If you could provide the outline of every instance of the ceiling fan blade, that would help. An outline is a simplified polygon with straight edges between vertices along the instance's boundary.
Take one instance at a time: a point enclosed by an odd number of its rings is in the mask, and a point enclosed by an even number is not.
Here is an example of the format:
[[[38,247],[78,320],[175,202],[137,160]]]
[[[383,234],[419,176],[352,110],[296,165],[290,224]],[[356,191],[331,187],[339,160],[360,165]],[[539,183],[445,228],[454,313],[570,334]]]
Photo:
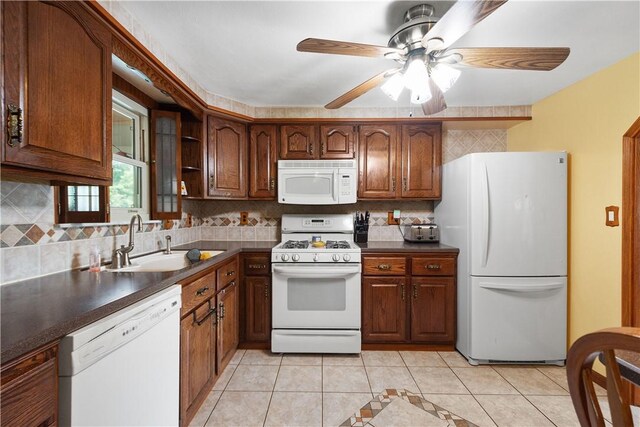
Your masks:
[[[398,71],[399,69],[395,69],[387,70],[375,76],[364,82],[327,104],[324,108],[331,109],[337,109],[345,105],[379,85],[384,79]]]
[[[430,92],[431,90],[432,97],[430,100],[422,104],[422,109],[424,114],[428,116],[435,114],[446,109],[447,105],[445,101],[443,93],[440,89],[430,77],[428,81]]]
[[[301,52],[310,52],[330,54],[336,54],[353,56],[376,57],[385,57],[385,55],[401,56],[405,53],[403,50],[389,47],[340,41],[310,38],[308,38],[297,44],[297,50]]]
[[[552,70],[564,62],[570,52],[570,48],[542,48],[520,47],[504,48],[484,47],[482,48],[457,48],[446,51],[445,55],[458,54],[463,57],[456,64],[482,68],[546,71]]]
[[[508,0],[458,0],[422,39],[422,43],[428,52],[435,49],[429,47],[429,42],[432,38],[435,45],[436,44],[435,50],[440,50],[452,45],[456,41],[465,34],[475,25],[488,16],[505,3]]]

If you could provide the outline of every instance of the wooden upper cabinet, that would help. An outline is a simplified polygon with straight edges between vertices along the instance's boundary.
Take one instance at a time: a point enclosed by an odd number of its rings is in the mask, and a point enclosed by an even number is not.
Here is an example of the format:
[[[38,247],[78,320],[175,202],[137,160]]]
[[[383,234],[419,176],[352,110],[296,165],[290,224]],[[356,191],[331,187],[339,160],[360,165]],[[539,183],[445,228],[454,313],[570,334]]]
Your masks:
[[[358,197],[365,199],[396,198],[397,178],[397,127],[393,125],[365,125],[359,127],[359,186]]]
[[[250,127],[249,162],[249,198],[256,199],[275,200],[276,196],[277,160],[277,127],[274,125],[255,125]]]
[[[280,159],[313,159],[317,158],[318,148],[318,139],[317,135],[318,129],[316,125],[282,125],[280,128]]]
[[[214,198],[247,199],[247,184],[246,173],[247,157],[246,128],[244,124],[210,116],[208,122],[208,196]]]
[[[151,116],[151,131],[150,146],[151,168],[151,219],[181,219],[181,213],[181,128],[180,113],[174,112],[153,110]]]
[[[437,199],[441,197],[441,135],[441,126],[437,125],[402,125],[401,145],[402,155],[402,175],[401,198]]]
[[[320,146],[319,159],[351,159],[355,158],[356,126],[344,125],[337,126],[329,125],[320,126]]]
[[[82,2],[2,2],[2,32],[4,55],[2,63],[4,74],[3,132],[10,125],[12,135],[2,139],[2,164],[52,173],[52,178],[56,179],[55,174],[77,177],[76,182],[110,181],[112,177],[111,166],[111,33]]]

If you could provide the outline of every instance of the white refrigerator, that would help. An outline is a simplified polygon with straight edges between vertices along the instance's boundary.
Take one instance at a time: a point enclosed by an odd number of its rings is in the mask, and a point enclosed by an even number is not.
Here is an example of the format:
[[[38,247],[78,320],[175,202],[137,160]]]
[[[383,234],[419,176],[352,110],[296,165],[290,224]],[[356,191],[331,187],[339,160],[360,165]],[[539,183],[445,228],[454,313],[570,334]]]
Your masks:
[[[567,152],[507,152],[470,154],[443,165],[442,199],[435,207],[436,222],[440,225],[442,243],[459,248],[457,283],[457,348],[472,364],[503,362],[564,364],[566,357],[567,311]]]

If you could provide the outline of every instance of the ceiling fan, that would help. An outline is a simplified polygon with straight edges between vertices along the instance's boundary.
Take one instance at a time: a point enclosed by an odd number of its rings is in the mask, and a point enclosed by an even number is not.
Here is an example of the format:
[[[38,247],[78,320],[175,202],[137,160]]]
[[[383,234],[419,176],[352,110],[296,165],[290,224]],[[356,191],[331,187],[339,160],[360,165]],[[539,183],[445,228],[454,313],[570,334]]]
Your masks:
[[[356,56],[389,58],[397,62],[398,66],[378,74],[325,105],[328,110],[340,108],[384,82],[381,89],[395,101],[405,87],[411,91],[411,103],[421,104],[425,115],[435,114],[447,108],[443,93],[453,85],[461,73],[457,66],[502,69],[549,71],[562,64],[569,54],[570,48],[511,47],[449,48],[454,43],[474,26],[503,5],[508,0],[458,0],[442,18],[435,18],[433,5],[423,4],[412,7],[405,13],[404,24],[397,28],[386,46],[382,46],[312,38],[305,39],[297,45],[297,51]]]

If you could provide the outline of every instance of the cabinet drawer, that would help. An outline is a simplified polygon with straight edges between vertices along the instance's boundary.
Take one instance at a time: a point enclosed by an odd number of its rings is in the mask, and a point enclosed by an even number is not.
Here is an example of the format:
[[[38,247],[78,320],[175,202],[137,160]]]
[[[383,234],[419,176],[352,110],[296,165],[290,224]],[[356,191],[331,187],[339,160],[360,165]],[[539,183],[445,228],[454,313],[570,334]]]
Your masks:
[[[431,276],[454,276],[456,271],[455,259],[451,258],[421,257],[414,257],[412,260],[412,275]]]
[[[406,270],[406,259],[403,257],[365,257],[363,259],[363,271],[365,275],[404,275]]]
[[[183,316],[202,303],[213,296],[216,291],[216,276],[214,271],[208,274],[183,287],[182,292],[182,303],[181,316]]]
[[[250,256],[244,258],[244,273],[247,275],[270,275],[269,262],[270,260],[268,254],[263,256]]]
[[[221,290],[231,283],[235,281],[237,277],[237,263],[235,259],[233,261],[218,268],[217,273],[217,291]]]

